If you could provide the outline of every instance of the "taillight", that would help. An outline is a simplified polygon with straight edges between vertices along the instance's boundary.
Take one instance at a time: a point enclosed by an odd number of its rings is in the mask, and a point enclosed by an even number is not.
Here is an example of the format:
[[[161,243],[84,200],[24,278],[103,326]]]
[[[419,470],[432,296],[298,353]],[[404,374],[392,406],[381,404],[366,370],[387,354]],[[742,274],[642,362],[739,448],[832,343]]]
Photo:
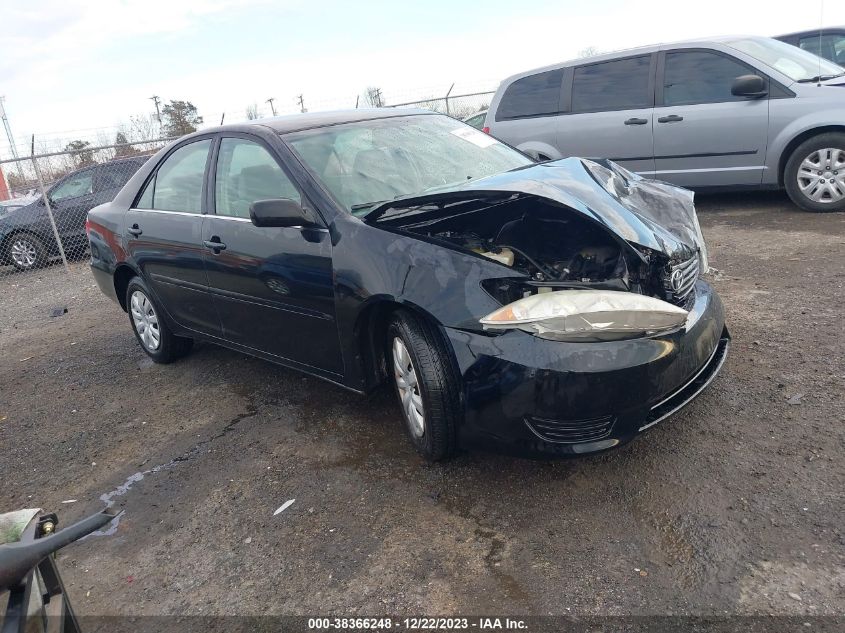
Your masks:
[[[91,224],[90,220],[86,217],[85,225],[85,229],[86,235],[90,236],[91,228]]]
[[[482,128],[482,132],[483,132],[486,134],[490,134],[490,128],[486,126]]]

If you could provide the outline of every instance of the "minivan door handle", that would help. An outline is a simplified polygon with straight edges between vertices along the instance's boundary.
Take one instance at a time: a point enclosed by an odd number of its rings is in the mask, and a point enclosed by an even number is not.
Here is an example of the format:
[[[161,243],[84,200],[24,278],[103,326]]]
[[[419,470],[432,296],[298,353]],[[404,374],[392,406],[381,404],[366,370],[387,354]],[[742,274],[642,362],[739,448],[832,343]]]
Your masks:
[[[215,254],[219,254],[219,252],[226,249],[226,244],[222,242],[218,236],[212,236],[211,240],[205,240],[203,243],[205,247],[211,249]]]
[[[648,123],[648,119],[642,118],[638,118],[634,117],[626,120],[624,122],[625,125],[643,125]]]
[[[659,117],[658,120],[659,123],[663,123],[678,122],[683,121],[683,117],[676,115],[668,115],[670,116]]]
[[[138,224],[133,224],[132,227],[128,228],[127,231],[130,234],[136,237],[141,235],[144,232],[140,229]]]

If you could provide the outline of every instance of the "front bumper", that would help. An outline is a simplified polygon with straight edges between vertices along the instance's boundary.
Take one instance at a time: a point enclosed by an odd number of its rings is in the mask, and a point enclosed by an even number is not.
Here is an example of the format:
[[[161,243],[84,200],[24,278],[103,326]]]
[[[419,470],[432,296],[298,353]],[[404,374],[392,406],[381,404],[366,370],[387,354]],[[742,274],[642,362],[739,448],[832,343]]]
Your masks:
[[[664,337],[599,343],[567,343],[545,340],[517,330],[494,336],[446,328],[464,383],[465,420],[460,430],[460,443],[520,455],[561,457],[588,454],[624,444],[689,403],[714,379],[725,361],[730,343],[720,298],[706,282],[698,281],[685,329]]]

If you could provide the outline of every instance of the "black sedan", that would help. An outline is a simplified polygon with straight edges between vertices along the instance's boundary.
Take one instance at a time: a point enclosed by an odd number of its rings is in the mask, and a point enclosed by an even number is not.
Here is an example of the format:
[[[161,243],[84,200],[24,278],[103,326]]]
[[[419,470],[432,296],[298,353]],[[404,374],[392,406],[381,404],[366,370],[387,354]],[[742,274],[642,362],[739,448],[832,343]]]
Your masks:
[[[626,442],[688,403],[716,376],[726,356],[729,340],[720,299],[700,275],[708,263],[690,192],[639,177],[610,162],[573,158],[540,164],[483,133],[447,117],[423,111],[359,110],[277,118],[207,130],[184,137],[156,154],[112,201],[91,211],[88,223],[93,273],[101,289],[122,306],[145,353],[162,364],[186,354],[197,337],[312,374],[362,394],[389,380],[397,393],[409,437],[421,454],[432,460],[448,458],[462,446],[484,446],[520,454],[567,456],[601,451]]]

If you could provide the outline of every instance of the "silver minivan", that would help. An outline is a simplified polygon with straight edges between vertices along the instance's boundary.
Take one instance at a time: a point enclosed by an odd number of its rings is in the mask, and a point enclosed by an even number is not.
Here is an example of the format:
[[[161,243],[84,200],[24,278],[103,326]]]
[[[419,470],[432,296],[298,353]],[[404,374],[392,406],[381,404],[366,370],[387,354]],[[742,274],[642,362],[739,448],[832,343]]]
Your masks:
[[[485,131],[542,161],[571,156],[610,158],[636,173],[694,189],[785,188],[794,202],[808,211],[836,211],[845,209],[845,68],[782,42],[764,37],[728,37],[719,39],[652,46],[576,60],[515,75],[503,81],[492,100],[485,122]]]

